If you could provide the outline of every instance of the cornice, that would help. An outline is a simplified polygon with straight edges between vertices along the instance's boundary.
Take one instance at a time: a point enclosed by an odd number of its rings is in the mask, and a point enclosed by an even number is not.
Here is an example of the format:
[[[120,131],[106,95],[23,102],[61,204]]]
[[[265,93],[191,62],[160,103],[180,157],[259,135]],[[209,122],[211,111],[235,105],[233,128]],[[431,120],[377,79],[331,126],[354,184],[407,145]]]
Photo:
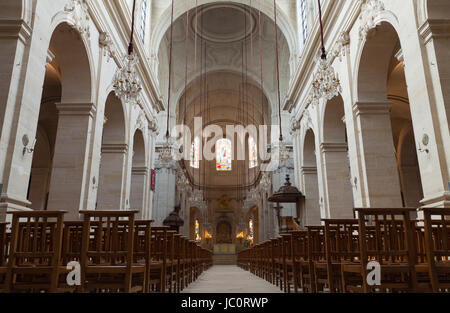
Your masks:
[[[32,30],[28,24],[24,20],[20,19],[8,19],[0,18],[0,39],[20,39],[26,45],[31,38]]]

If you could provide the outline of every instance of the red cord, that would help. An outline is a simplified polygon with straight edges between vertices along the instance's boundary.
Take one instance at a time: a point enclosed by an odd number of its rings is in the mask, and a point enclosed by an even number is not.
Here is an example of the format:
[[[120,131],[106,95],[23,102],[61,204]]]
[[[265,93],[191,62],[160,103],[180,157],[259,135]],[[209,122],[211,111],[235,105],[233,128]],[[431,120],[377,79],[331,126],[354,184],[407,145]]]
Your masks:
[[[167,119],[167,123],[166,138],[169,138],[170,134],[169,132],[170,114],[170,110],[171,90],[172,70],[172,66],[173,48],[173,28],[174,8],[174,0],[172,0],[171,17],[170,38],[170,47],[169,68],[169,72],[168,93],[168,106]]]
[[[283,140],[281,114],[281,101],[280,88],[279,67],[279,57],[278,36],[277,17],[277,13],[276,0],[274,0],[274,6],[275,26],[275,30],[276,50],[276,61],[277,77],[278,97],[278,108],[279,120],[280,138],[280,142],[284,141]]]

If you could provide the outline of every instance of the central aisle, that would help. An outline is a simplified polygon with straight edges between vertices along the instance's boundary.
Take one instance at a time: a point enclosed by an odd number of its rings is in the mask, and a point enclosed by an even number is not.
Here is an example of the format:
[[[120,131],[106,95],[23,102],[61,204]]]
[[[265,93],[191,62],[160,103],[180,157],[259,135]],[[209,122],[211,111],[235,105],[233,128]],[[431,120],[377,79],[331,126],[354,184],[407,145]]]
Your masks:
[[[201,275],[197,281],[193,283],[182,292],[185,293],[282,293],[279,288],[254,275],[249,272],[245,271],[238,267],[233,265],[216,265]]]

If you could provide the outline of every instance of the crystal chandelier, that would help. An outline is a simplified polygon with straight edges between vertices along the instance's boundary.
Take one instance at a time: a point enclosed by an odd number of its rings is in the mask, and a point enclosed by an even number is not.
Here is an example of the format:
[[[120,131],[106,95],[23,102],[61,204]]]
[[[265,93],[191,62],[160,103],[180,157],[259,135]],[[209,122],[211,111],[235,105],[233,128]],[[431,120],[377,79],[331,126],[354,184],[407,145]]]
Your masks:
[[[167,138],[167,140],[159,150],[159,159],[161,163],[167,165],[171,163],[175,158],[174,155],[174,151],[173,146],[169,140],[169,138]]]
[[[280,142],[279,145],[279,157],[280,165],[286,165],[286,164],[290,159],[290,153],[288,148],[285,144],[284,142]]]
[[[136,72],[136,66],[138,59],[134,51],[133,42],[134,31],[135,17],[135,12],[136,0],[133,1],[132,22],[130,40],[128,50],[128,54],[124,58],[124,65],[118,69],[114,77],[113,84],[116,96],[121,99],[125,102],[136,102],[139,95],[142,89],[141,83],[138,76]]]
[[[322,17],[321,2],[318,0],[319,8],[319,13],[321,36],[321,50],[322,52],[318,68],[314,76],[312,85],[313,89],[312,94],[313,100],[317,100],[321,98],[328,100],[330,100],[341,93],[342,91],[339,79],[335,73],[334,69],[331,64],[327,59],[326,54],[324,43],[324,39]]]
[[[203,193],[200,189],[194,189],[191,197],[190,200],[191,205],[196,205],[194,206],[202,207],[204,202]]]
[[[116,96],[123,100],[125,102],[133,102],[137,101],[137,99],[142,89],[140,81],[136,72],[136,65],[138,61],[137,55],[133,52],[131,54],[127,54],[124,59],[124,66],[117,71],[114,77],[114,88]]]
[[[252,190],[248,192],[246,197],[244,201],[244,205],[243,205],[245,209],[250,209],[252,206],[257,205],[258,201],[258,195],[256,191],[257,190]]]

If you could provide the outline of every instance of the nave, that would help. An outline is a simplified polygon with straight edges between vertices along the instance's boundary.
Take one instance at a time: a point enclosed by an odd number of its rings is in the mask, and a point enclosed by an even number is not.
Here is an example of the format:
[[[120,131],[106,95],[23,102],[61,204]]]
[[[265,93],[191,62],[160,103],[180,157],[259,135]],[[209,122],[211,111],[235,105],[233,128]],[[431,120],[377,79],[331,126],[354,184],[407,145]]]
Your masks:
[[[234,265],[215,265],[206,271],[193,283],[181,292],[184,293],[223,293],[227,294],[234,293],[232,294],[259,293],[283,293],[278,287],[271,284],[263,279],[248,272]]]

